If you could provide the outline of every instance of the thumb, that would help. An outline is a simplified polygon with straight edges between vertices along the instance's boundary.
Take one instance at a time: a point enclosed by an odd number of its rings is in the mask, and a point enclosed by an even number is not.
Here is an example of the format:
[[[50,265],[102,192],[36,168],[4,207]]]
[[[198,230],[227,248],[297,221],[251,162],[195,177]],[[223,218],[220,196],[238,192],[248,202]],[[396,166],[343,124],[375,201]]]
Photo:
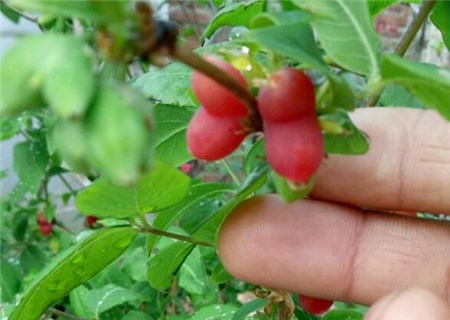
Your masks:
[[[371,307],[366,315],[365,320],[421,320],[425,319],[442,320],[446,320],[450,319],[450,304],[446,303],[442,298],[426,290],[418,288],[413,288],[402,292],[390,295],[381,299]]]

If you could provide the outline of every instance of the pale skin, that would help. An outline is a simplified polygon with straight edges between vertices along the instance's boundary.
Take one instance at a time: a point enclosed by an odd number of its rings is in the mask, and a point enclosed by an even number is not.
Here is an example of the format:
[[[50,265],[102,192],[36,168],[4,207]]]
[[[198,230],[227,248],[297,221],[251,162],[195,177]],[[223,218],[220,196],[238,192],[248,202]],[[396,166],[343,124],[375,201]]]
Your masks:
[[[402,108],[372,108],[356,110],[351,116],[356,125],[369,135],[371,142],[371,150],[363,156],[331,156],[321,164],[317,184],[310,199],[287,204],[274,195],[254,198],[241,205],[226,221],[220,235],[219,254],[227,270],[240,279],[267,287],[280,289],[320,298],[353,302],[371,305],[365,319],[450,320],[450,222],[430,221],[382,211],[415,211],[450,214],[450,122],[445,120],[434,111]]]

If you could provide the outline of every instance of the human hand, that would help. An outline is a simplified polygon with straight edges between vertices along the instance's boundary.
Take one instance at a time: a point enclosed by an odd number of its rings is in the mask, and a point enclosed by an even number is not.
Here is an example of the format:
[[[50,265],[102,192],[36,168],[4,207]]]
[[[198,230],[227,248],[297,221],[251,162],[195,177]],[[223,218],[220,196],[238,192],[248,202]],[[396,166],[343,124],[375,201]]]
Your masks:
[[[417,211],[450,214],[450,124],[432,111],[401,108],[357,109],[351,118],[371,138],[371,150],[364,156],[331,156],[322,163],[316,186],[309,199],[287,204],[274,195],[254,198],[242,204],[226,221],[221,231],[219,246],[219,254],[227,270],[238,278],[270,288],[280,289],[320,298],[355,302],[373,306],[366,315],[366,319],[450,319],[450,224],[442,221],[429,221],[393,214],[376,212],[367,208],[390,211]]]

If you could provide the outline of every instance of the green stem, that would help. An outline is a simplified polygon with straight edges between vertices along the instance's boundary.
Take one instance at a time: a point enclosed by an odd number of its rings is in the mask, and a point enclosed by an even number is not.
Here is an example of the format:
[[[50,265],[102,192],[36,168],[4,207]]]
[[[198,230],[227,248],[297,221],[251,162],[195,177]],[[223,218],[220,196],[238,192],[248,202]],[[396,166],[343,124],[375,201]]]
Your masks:
[[[48,308],[48,313],[58,316],[64,317],[69,319],[78,320],[88,320],[85,318],[81,318],[63,311],[57,310],[59,309],[51,308],[49,310]]]
[[[182,241],[204,246],[209,247],[215,248],[215,245],[205,241],[199,240],[194,239],[188,236],[178,234],[153,228],[148,222],[145,217],[145,214],[140,214],[139,217],[142,224],[142,227],[137,228],[142,232],[153,234],[155,235],[167,237]]]
[[[428,16],[436,3],[436,0],[426,0],[423,4],[419,12],[414,20],[410,25],[404,36],[402,38],[395,51],[399,56],[403,57],[410,46],[416,35],[422,26],[425,22]]]
[[[72,194],[76,194],[76,189],[75,191],[72,187],[64,177],[62,174],[58,174],[59,179],[61,180],[66,187]]]
[[[234,173],[231,168],[227,160],[225,159],[223,159],[222,162],[224,165],[228,173],[231,177],[232,179],[236,184],[236,185],[240,187],[241,185],[241,183],[238,178]]]
[[[436,0],[426,0],[421,7],[419,12],[404,34],[394,52],[402,58],[406,53],[417,33],[425,22],[428,16],[436,3]],[[383,91],[382,89],[371,97],[368,102],[368,106],[372,107],[376,105],[380,98]]]

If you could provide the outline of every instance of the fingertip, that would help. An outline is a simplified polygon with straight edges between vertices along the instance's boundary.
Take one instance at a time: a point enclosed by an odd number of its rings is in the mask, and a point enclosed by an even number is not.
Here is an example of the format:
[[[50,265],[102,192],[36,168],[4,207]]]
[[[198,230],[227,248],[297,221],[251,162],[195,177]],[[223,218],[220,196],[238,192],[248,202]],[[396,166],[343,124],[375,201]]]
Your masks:
[[[439,320],[450,320],[450,306],[445,301],[435,294],[421,288],[412,288],[400,293],[392,294],[380,300],[371,307],[366,315],[365,320],[382,320],[397,319],[420,320],[428,319]]]

